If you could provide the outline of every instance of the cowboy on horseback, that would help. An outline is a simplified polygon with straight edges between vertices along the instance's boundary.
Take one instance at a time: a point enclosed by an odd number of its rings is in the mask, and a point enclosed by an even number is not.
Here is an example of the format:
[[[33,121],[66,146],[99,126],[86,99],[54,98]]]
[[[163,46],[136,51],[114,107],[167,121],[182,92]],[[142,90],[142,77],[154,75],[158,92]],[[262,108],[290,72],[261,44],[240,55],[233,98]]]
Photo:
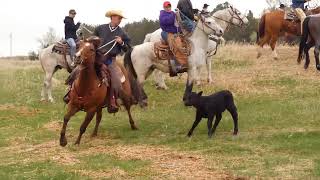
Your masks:
[[[64,29],[65,33],[65,37],[66,41],[70,47],[70,57],[72,62],[71,66],[75,67],[74,59],[76,51],[76,43],[77,37],[76,32],[78,29],[80,25],[80,22],[79,22],[76,24],[74,24],[74,18],[76,14],[76,12],[74,9],[70,9],[72,10],[69,10],[69,15],[65,17],[64,22],[65,26]]]
[[[181,20],[182,28],[184,29],[190,34],[193,32],[196,25],[194,21],[195,21],[195,18],[193,9],[192,4],[190,0],[179,0],[177,6],[177,10],[179,13]]]
[[[126,33],[119,27],[119,25],[124,17],[121,11],[116,10],[112,10],[107,12],[105,16],[111,18],[111,22],[108,24],[104,24],[97,27],[94,32],[94,35],[102,39],[102,46],[99,47],[97,51],[96,65],[100,71],[100,75],[103,83],[108,84],[107,77],[109,73],[111,77],[110,81],[111,81],[109,94],[108,111],[110,113],[116,113],[119,108],[116,102],[119,92],[121,88],[121,84],[124,78],[120,68],[116,64],[116,56],[120,54],[122,51],[126,51],[130,48],[129,44],[130,40]],[[79,68],[75,68],[68,78],[66,82],[70,87],[79,72]],[[69,91],[64,98],[64,100],[67,104],[69,100],[68,96]]]
[[[103,70],[107,66],[111,76],[111,88],[109,96],[109,100],[108,112],[113,113],[117,112],[119,108],[116,102],[116,100],[118,97],[121,86],[122,80],[124,76],[121,71],[121,70],[116,64],[116,56],[120,54],[122,51],[126,52],[130,47],[129,42],[130,44],[130,39],[127,34],[123,31],[119,25],[124,17],[125,18],[121,11],[117,10],[109,10],[104,16],[111,18],[111,22],[108,24],[104,24],[99,26],[95,29],[94,34],[95,35],[102,39],[102,45],[108,44],[109,42],[114,41],[116,42],[104,47],[100,49],[100,52],[104,52],[100,56],[100,58],[97,58],[97,63],[100,64],[100,69]]]
[[[165,43],[169,45],[170,49],[174,48],[173,47],[173,38],[178,35],[176,34],[181,32],[181,30],[176,22],[176,15],[171,9],[171,4],[169,1],[165,1],[163,5],[164,10],[162,10],[161,9],[159,18],[160,24],[161,30],[162,28],[161,36]],[[177,57],[175,57],[175,60],[169,60],[171,69],[170,74],[172,76],[176,76],[178,72],[183,72],[183,68],[182,66],[187,66],[187,61],[181,61],[181,58]],[[176,59],[180,63],[178,64],[176,63]],[[188,67],[183,67],[185,68],[187,68]]]

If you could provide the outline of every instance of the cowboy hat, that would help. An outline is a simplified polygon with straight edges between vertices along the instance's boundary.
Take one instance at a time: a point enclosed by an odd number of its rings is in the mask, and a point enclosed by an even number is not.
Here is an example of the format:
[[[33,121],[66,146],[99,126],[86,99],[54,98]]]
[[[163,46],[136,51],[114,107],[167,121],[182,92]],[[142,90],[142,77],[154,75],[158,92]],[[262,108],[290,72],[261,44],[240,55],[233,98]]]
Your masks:
[[[126,19],[123,14],[121,10],[109,10],[111,11],[107,11],[105,15],[107,17],[115,16],[119,16],[125,19]]]

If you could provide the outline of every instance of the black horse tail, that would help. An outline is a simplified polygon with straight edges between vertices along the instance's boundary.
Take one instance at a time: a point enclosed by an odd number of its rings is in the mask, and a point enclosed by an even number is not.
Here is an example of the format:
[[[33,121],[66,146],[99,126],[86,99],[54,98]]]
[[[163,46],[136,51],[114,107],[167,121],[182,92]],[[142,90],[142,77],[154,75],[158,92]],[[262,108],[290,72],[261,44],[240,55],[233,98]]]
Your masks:
[[[306,17],[304,21],[303,22],[303,27],[302,25],[303,32],[301,37],[300,40],[299,50],[298,61],[299,63],[302,60],[303,56],[304,50],[306,47],[307,42],[309,33],[309,29],[308,25],[310,20],[310,17]]]
[[[131,48],[125,53],[124,60],[124,65],[125,67],[129,72],[130,73],[134,76],[135,80],[137,77],[137,75],[132,63],[131,56],[131,55],[133,48]]]
[[[263,37],[265,33],[265,22],[266,14],[264,14],[261,18],[259,24],[259,29],[257,33],[257,41],[258,43],[259,39]]]

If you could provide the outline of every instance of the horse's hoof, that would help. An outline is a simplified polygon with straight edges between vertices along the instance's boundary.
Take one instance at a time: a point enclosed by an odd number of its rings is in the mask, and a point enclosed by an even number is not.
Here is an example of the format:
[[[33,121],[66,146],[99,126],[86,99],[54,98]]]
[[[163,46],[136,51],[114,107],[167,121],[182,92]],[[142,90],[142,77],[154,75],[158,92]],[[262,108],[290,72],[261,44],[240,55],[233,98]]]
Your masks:
[[[277,57],[273,57],[274,60],[279,60],[279,58]]]
[[[308,65],[304,65],[304,69],[307,70],[308,69]]]
[[[97,137],[97,133],[94,133],[92,134],[91,135],[92,138]]]
[[[316,66],[317,70],[320,71],[320,64],[319,64],[317,65]]]
[[[138,130],[140,130],[135,126],[131,126],[131,129],[135,131]]]
[[[258,53],[257,58],[258,60],[261,56],[261,53]]]
[[[50,103],[54,103],[54,99],[53,98],[49,98],[48,100]]]
[[[67,141],[66,138],[62,138],[64,139],[60,139],[60,146],[65,147],[67,145]]]

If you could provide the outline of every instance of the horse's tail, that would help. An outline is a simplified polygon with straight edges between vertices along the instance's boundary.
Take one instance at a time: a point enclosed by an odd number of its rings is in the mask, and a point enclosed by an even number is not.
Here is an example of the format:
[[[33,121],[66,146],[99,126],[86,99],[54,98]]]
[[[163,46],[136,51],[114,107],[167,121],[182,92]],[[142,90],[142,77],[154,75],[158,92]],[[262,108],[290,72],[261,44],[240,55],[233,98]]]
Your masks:
[[[303,22],[303,32],[301,38],[300,37],[299,52],[298,58],[301,62],[302,56],[303,58],[303,53],[307,43],[309,33],[309,29],[308,25],[310,20],[310,17],[306,17],[304,21]]]
[[[261,18],[259,24],[259,29],[257,33],[257,41],[258,43],[259,39],[263,37],[265,33],[265,24],[266,14],[264,14]]]
[[[125,67],[129,72],[130,73],[135,77],[133,78],[137,78],[137,75],[132,63],[131,56],[131,55],[133,48],[131,48],[125,53],[124,62]]]

